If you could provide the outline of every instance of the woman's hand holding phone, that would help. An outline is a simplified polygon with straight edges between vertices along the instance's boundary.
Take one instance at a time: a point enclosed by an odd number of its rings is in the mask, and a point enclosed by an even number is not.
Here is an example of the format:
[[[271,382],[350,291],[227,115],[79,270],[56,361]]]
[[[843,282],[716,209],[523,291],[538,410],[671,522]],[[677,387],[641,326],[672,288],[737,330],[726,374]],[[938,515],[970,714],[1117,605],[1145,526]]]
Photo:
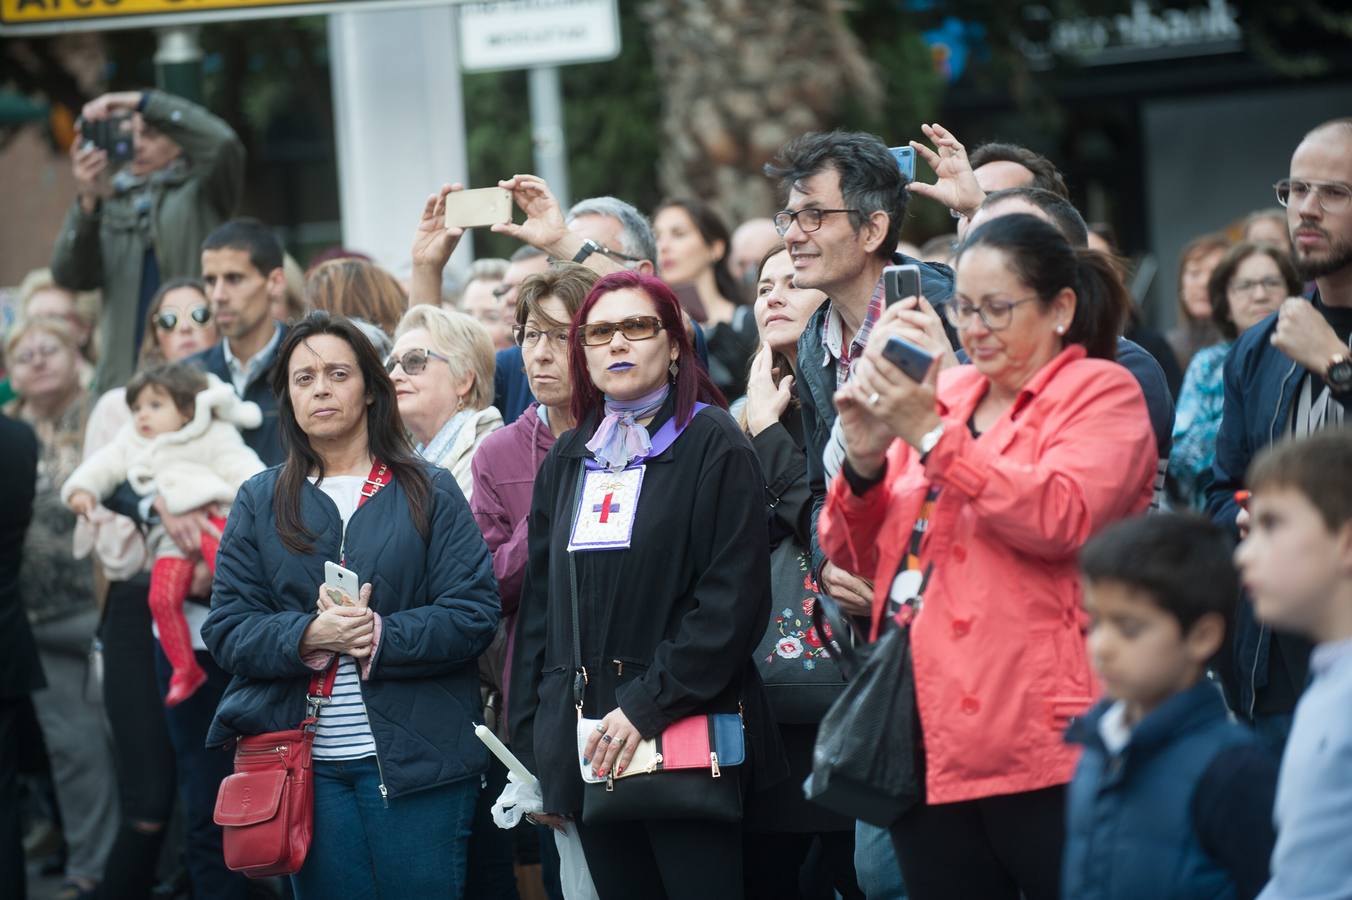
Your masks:
[[[369,655],[374,637],[374,615],[368,607],[373,586],[368,582],[362,586],[355,600],[344,593],[326,585],[320,585],[316,607],[320,614],[309,624],[302,638],[300,650],[303,654],[317,650],[346,654],[361,659]],[[336,600],[329,595],[332,590],[340,596]]]

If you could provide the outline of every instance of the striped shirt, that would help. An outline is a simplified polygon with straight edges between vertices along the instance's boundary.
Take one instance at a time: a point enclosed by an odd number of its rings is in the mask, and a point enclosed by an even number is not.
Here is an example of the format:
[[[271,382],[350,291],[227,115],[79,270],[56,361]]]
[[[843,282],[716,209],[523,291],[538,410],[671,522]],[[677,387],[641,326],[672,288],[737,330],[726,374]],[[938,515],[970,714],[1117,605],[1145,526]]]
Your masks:
[[[332,695],[329,702],[320,708],[313,748],[313,758],[319,760],[352,760],[376,754],[376,749],[361,691],[359,672],[352,656],[342,655],[340,659]],[[318,486],[336,504],[345,529],[350,518],[357,508],[366,479],[361,476],[329,476]]]

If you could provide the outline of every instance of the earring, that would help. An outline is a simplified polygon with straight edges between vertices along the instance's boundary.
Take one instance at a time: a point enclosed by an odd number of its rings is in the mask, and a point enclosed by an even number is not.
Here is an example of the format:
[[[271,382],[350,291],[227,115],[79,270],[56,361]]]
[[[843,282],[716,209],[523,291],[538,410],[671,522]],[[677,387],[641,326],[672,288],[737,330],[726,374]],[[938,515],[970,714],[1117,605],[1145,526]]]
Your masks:
[[[1066,331],[1066,327],[1062,324],[1058,324],[1055,330],[1058,335],[1064,335]]]
[[[679,369],[677,361],[673,360],[670,364],[668,370],[671,378],[675,380],[678,375]]]

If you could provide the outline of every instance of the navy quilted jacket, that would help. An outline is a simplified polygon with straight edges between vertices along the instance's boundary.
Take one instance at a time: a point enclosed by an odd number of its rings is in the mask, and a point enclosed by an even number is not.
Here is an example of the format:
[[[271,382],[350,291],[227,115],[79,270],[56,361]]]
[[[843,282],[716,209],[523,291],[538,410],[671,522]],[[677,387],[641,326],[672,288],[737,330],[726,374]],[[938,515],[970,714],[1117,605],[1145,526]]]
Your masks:
[[[492,640],[501,613],[491,558],[461,492],[449,472],[426,465],[431,482],[429,539],[425,541],[416,529],[398,479],[361,506],[348,521],[345,565],[374,586],[370,605],[382,618],[382,632],[368,679],[361,684],[384,781],[391,797],[480,774],[487,767],[487,751],[472,732],[480,707],[476,659]],[[224,744],[236,736],[294,728],[303,717],[310,671],[299,656],[300,638],[312,618],[326,560],[339,561],[343,527],[337,508],[323,492],[306,481],[302,489],[301,512],[314,539],[312,553],[294,555],[278,540],[273,509],[273,489],[281,470],[279,466],[255,476],[242,487],[233,505],[218,553],[211,612],[201,631],[212,656],[232,677],[207,737],[208,746]]]

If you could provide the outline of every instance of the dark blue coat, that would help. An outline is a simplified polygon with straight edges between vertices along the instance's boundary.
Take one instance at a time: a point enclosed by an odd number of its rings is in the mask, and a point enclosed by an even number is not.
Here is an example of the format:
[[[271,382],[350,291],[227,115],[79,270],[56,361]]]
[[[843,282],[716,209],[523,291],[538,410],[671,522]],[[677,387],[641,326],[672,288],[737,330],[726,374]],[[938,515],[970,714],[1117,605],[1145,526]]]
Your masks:
[[[363,504],[350,518],[345,542],[346,566],[372,585],[371,608],[382,616],[382,630],[368,680],[361,685],[384,782],[392,797],[482,773],[487,764],[487,751],[471,730],[481,710],[476,659],[492,640],[501,613],[490,555],[455,480],[447,471],[425,465],[431,482],[428,541],[418,534],[398,479]],[[226,744],[232,737],[295,727],[305,714],[305,695],[311,673],[299,656],[300,639],[313,618],[326,560],[339,561],[344,529],[337,509],[328,496],[307,481],[302,486],[301,511],[314,540],[310,554],[294,555],[278,539],[272,501],[280,466],[257,475],[242,486],[230,514],[218,554],[210,614],[201,634],[216,661],[233,676],[207,735],[207,745]]]
[[[1068,791],[1067,833],[1063,863],[1062,895],[1065,900],[1222,900],[1255,896],[1265,883],[1275,835],[1271,823],[1277,764],[1246,728],[1229,720],[1220,693],[1206,680],[1170,698],[1139,722],[1119,756],[1110,754],[1102,741],[1098,724],[1112,702],[1104,701],[1069,727],[1067,740],[1084,744],[1085,750]]]
[[[1225,363],[1223,416],[1217,436],[1211,483],[1207,490],[1207,512],[1218,525],[1237,537],[1236,519],[1239,509],[1233,495],[1244,486],[1248,468],[1257,454],[1290,435],[1292,408],[1307,370],[1271,344],[1278,316],[1274,313],[1239,336]],[[1310,644],[1302,638],[1274,631],[1256,621],[1247,595],[1239,605],[1234,628],[1234,666],[1221,669],[1238,714],[1250,719],[1265,712],[1291,712],[1306,682]],[[1279,644],[1286,683],[1275,683],[1270,676],[1269,656],[1273,642]],[[1310,302],[1327,318],[1331,316],[1316,293]],[[1352,397],[1337,398],[1346,406],[1352,405]]]

